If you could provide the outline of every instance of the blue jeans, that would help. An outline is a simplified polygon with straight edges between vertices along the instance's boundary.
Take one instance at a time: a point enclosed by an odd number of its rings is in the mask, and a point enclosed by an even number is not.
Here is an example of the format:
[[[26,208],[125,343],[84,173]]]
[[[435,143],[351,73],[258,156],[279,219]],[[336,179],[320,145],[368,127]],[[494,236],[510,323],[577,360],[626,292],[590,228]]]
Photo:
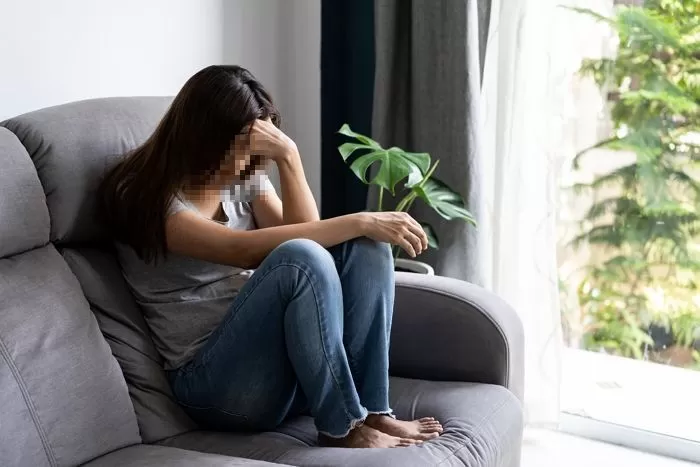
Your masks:
[[[309,412],[314,417],[318,431],[332,437],[344,436],[370,413],[391,413],[388,398],[388,362],[389,340],[394,301],[394,273],[392,255],[388,245],[361,238],[327,250],[311,240],[293,240],[280,245],[262,263],[236,298],[224,319],[192,361],[168,374],[174,395],[192,418],[204,428],[223,430],[271,430],[289,417]]]

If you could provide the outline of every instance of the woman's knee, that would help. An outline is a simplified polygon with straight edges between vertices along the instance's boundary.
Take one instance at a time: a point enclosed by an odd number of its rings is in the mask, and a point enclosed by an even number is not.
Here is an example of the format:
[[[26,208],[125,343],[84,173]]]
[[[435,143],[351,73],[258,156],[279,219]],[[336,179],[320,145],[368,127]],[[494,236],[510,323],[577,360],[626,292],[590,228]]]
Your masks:
[[[359,263],[369,268],[378,269],[383,271],[388,270],[393,271],[393,267],[394,261],[391,248],[389,244],[383,242],[379,242],[365,237],[361,237],[351,241],[351,246],[354,255],[359,255],[360,259]]]
[[[311,269],[320,271],[329,270],[335,271],[334,261],[332,255],[322,246],[313,240],[305,239],[295,239],[284,242],[275,249],[272,254],[279,256],[292,264],[296,264],[303,265]]]

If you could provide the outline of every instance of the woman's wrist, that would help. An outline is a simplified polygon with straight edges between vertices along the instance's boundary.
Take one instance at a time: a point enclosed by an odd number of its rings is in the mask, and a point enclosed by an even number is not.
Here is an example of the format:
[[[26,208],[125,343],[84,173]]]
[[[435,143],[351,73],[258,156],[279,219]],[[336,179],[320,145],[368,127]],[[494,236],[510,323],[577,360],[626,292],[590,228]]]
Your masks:
[[[357,237],[367,236],[370,228],[371,218],[367,214],[363,212],[358,212],[360,213],[355,213],[348,216],[351,222],[351,230],[355,233]]]
[[[280,172],[280,175],[283,176],[286,174],[296,178],[299,177],[304,177],[304,170],[301,158],[298,153],[290,152],[284,156],[277,159],[275,162]]]
[[[285,165],[292,167],[297,164],[301,163],[301,158],[299,153],[296,147],[290,147],[284,149],[280,151],[280,155],[275,158],[275,162],[280,166]]]

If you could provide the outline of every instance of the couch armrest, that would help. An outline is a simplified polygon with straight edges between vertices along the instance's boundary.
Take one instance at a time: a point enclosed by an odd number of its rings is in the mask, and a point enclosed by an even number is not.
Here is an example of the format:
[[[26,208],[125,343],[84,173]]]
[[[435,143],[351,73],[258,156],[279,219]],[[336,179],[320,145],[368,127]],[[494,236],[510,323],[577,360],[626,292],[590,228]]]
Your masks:
[[[524,334],[521,321],[513,309],[500,298],[484,289],[460,280],[436,276],[396,272],[396,303],[392,329],[390,357],[391,375],[428,380],[444,380],[486,383],[504,386],[522,400],[524,384]]]

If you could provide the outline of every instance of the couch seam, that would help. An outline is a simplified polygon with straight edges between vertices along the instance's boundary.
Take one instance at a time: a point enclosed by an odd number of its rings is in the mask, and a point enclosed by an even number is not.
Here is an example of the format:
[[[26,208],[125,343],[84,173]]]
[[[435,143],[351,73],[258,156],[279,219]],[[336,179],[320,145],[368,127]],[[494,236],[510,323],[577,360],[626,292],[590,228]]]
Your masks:
[[[41,421],[27,388],[23,380],[19,371],[14,362],[10,357],[9,352],[1,337],[0,340],[0,352],[7,363],[13,375],[28,409],[33,422],[41,440],[46,455],[51,466],[57,466],[58,464],[52,449],[48,441],[48,438],[41,424]]]
[[[490,322],[492,323],[499,333],[502,339],[507,354],[506,362],[505,381],[508,386],[510,383],[510,368],[511,364],[510,357],[510,348],[507,337],[501,325],[495,320],[480,305],[447,291],[436,289],[431,287],[403,284],[397,284],[397,288],[402,287],[408,289],[418,290],[437,294],[443,297],[448,297],[463,303],[467,303],[475,309]]]

